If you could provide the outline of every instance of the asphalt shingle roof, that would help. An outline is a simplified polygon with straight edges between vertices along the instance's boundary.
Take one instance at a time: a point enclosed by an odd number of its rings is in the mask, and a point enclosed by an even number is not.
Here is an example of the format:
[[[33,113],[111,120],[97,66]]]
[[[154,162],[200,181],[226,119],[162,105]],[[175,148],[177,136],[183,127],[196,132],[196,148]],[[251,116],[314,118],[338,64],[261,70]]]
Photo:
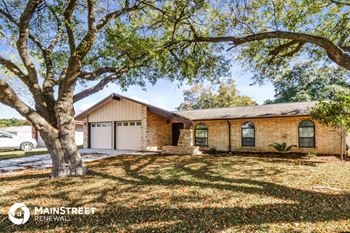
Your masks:
[[[288,103],[272,104],[252,106],[238,107],[226,108],[206,109],[200,110],[178,111],[174,113],[183,116],[192,120],[199,120],[222,119],[230,119],[253,118],[273,117],[284,116],[293,116],[310,115],[310,111],[313,106],[318,102],[315,101],[308,102],[300,102]]]

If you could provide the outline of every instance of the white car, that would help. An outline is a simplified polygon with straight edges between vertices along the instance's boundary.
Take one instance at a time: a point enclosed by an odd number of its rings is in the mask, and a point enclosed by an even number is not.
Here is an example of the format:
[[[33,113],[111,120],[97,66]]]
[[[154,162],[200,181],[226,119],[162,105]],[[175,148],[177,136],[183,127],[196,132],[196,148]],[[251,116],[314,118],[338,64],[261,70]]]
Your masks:
[[[20,149],[24,151],[29,151],[37,147],[37,143],[36,140],[32,139],[28,139],[17,136],[6,132],[0,131],[0,150],[11,149]]]

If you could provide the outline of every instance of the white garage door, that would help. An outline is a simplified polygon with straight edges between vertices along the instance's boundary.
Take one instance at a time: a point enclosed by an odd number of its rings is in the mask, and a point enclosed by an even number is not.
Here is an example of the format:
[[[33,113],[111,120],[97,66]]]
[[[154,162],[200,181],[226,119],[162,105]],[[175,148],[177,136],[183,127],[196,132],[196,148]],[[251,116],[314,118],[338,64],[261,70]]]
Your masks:
[[[103,122],[99,123],[91,123],[91,139],[90,137],[91,143],[91,148],[108,149],[112,149],[112,123],[110,122],[104,123],[106,122]]]
[[[141,150],[141,121],[127,121],[123,122],[117,122],[116,125],[116,141],[117,149],[134,150]]]

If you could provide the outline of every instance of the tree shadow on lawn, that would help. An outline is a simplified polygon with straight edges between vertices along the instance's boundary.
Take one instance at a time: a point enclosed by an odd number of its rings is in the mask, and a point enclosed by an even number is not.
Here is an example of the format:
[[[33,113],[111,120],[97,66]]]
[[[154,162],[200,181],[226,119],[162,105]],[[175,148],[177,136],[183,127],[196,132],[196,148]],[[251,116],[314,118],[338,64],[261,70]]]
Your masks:
[[[328,161],[317,160],[314,158],[321,157],[329,157],[336,158],[336,160],[341,160],[340,156],[330,155],[320,155],[312,157],[306,154],[294,153],[287,153],[283,154],[283,153],[267,152],[261,153],[263,152],[236,152],[231,155],[231,156],[235,157],[235,156],[239,157],[243,156],[249,158],[253,158],[257,161],[259,161],[271,163],[282,163],[298,165],[309,166],[315,167],[320,164],[325,163]]]
[[[271,182],[242,178],[226,178],[212,171],[215,167],[214,160],[198,160],[198,158],[188,161],[182,161],[176,164],[175,171],[184,173],[191,176],[193,180],[156,177],[150,177],[142,170],[156,162],[156,157],[143,157],[130,160],[119,160],[110,166],[122,166],[125,175],[117,175],[99,172],[95,169],[90,170],[90,175],[105,180],[114,181],[132,186],[126,192],[139,190],[146,186],[161,186],[173,189],[184,187],[197,187],[201,189],[212,189],[235,193],[240,193],[271,197],[285,200],[293,203],[256,204],[245,207],[236,206],[208,207],[176,207],[164,205],[141,205],[134,207],[119,206],[109,202],[110,207],[93,215],[79,216],[70,216],[71,222],[67,223],[57,222],[52,222],[48,224],[37,224],[33,221],[31,225],[17,226],[8,226],[0,222],[0,228],[9,230],[42,229],[54,229],[59,226],[65,226],[69,223],[70,230],[75,231],[85,227],[89,229],[108,230],[117,230],[147,232],[162,231],[174,232],[195,231],[209,232],[220,231],[233,227],[248,225],[258,225],[272,223],[278,223],[307,222],[311,223],[329,221],[350,220],[350,194],[329,194],[303,190],[289,187]],[[114,190],[112,186],[107,188],[95,201],[103,201],[103,196]],[[202,165],[198,168],[192,168],[188,165],[201,161]],[[201,203],[201,197],[196,198],[197,203]],[[1,221],[4,216],[0,216]]]

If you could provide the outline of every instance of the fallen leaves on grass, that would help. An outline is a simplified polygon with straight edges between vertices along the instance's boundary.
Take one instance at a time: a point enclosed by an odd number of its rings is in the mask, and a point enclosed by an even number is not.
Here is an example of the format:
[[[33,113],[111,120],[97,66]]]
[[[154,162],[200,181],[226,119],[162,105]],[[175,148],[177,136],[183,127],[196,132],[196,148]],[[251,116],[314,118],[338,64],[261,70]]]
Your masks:
[[[32,217],[24,226],[14,226],[7,219],[0,223],[0,229],[5,232],[19,231],[26,232],[65,232],[69,231],[80,232],[152,232],[156,231],[169,232],[245,232],[260,231],[267,232],[313,231],[317,230],[329,232],[350,231],[350,163],[334,161],[320,157],[307,159],[260,158],[256,156],[234,156],[216,157],[204,156],[122,156],[89,163],[89,174],[83,177],[72,177],[65,179],[47,179],[49,170],[39,170],[24,174],[0,178],[0,206],[6,207],[1,209],[0,219],[6,218],[8,207],[16,202],[22,202],[30,207],[37,206],[59,207],[64,206],[80,206],[97,208],[97,214],[85,216],[69,216],[70,222],[35,222]],[[314,190],[315,185],[335,188],[343,191],[327,190]]]

